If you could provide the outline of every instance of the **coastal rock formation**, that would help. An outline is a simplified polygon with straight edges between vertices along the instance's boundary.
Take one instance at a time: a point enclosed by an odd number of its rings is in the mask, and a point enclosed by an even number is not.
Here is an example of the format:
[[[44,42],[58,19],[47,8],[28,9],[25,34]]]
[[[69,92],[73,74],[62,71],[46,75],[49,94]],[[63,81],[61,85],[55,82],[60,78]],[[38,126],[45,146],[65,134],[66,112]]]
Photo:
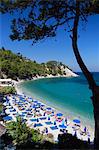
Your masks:
[[[57,76],[70,77],[75,77],[79,76],[75,73],[67,66],[61,62],[54,61],[50,61],[46,63],[47,65],[46,64],[46,68],[49,72],[50,68],[53,69],[50,71],[52,71],[50,75],[51,76]],[[50,66],[50,67],[49,68],[49,66]],[[48,76],[49,76],[49,75],[48,74]]]
[[[66,74],[66,76],[71,77],[69,76],[73,77],[77,77],[78,75],[72,71],[72,70],[67,67],[66,66],[63,70]]]

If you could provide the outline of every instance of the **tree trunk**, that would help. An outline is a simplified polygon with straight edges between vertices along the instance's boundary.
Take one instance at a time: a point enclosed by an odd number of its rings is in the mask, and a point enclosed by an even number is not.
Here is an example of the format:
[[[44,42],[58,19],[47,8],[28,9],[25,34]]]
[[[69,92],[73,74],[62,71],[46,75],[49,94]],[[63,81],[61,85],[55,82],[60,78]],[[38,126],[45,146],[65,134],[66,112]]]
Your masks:
[[[93,92],[92,101],[93,101],[94,111],[95,127],[95,133],[94,146],[95,149],[99,149],[99,86],[95,86],[92,92]]]
[[[72,45],[75,56],[78,63],[88,82],[89,86],[89,89],[93,90],[92,91],[93,96],[91,97],[93,105],[94,118],[95,122],[95,136],[94,145],[95,149],[99,149],[99,86],[97,86],[95,81],[92,75],[87,68],[82,59],[79,52],[77,44],[77,37],[78,27],[80,12],[80,1],[76,0],[76,14],[74,20],[72,35]]]

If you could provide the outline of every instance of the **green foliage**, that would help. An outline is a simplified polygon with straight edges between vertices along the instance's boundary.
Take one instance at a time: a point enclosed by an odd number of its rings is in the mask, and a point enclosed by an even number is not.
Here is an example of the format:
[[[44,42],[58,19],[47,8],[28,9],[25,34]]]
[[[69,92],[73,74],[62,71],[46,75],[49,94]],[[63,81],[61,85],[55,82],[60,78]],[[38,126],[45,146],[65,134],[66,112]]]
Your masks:
[[[56,75],[60,74],[61,75],[63,74],[61,69],[60,66],[64,64],[61,63],[56,61],[50,61],[46,63],[39,64],[35,61],[32,61],[28,59],[25,57],[24,57],[19,53],[15,54],[10,51],[11,50],[6,50],[3,48],[1,49],[0,50],[0,64],[1,74],[0,76],[6,75],[9,78],[13,78],[11,79],[17,80],[18,78],[21,79],[30,79],[34,76],[38,75],[42,76],[46,76],[48,74]]]
[[[1,72],[6,75],[7,75],[8,78],[17,79],[17,77],[21,79],[26,79],[29,75],[30,77],[32,76],[32,72],[29,70],[31,70],[31,66],[30,61],[29,63],[26,59],[25,61],[24,58],[22,56],[18,54],[14,54],[10,51],[9,50],[5,50],[1,49],[0,52],[0,61],[1,67],[0,65],[1,69]]]
[[[28,128],[25,123],[22,122],[21,118],[18,117],[16,122],[11,122],[6,124],[7,131],[8,135],[12,137],[13,141],[13,143],[19,145],[23,143],[26,143],[28,139],[30,134],[29,135],[30,132]]]
[[[8,94],[15,94],[16,92],[15,88],[10,86],[5,86],[7,87],[0,87],[0,94],[5,94],[3,95]]]
[[[3,108],[3,104],[1,102],[0,104],[0,114],[2,112]]]
[[[46,64],[49,69],[49,74],[56,75],[60,74],[60,75],[64,74],[62,72],[61,65],[64,65],[60,62],[52,61],[48,61]]]
[[[32,142],[36,144],[36,143],[40,143],[43,139],[43,136],[39,133],[40,132],[33,129],[29,129],[26,125],[27,124],[21,121],[23,120],[19,117],[17,117],[17,121],[15,123],[14,121],[12,122],[7,123],[6,125],[8,136],[9,136],[13,139],[13,143],[17,145],[20,145],[25,144],[29,142]]]
[[[43,135],[40,134],[39,131],[32,129],[31,128],[31,132],[30,130],[32,136],[31,137],[31,141],[35,143],[38,143],[43,141]]]
[[[9,0],[2,0],[2,2],[0,6],[0,12],[5,13],[10,13],[10,15],[14,16],[12,22],[11,27],[12,33],[9,37],[13,40],[32,40],[33,42],[34,43],[40,40],[47,39],[45,38],[51,37],[55,37],[57,33],[57,29],[61,26],[63,26],[64,30],[71,30],[72,28],[72,23],[74,20],[76,9],[76,0],[51,0],[24,0],[26,1],[20,0],[21,1],[15,0],[17,1]],[[99,0],[78,0],[80,5],[80,11],[79,16],[81,20],[82,21],[86,21],[86,18],[90,15],[99,14]]]

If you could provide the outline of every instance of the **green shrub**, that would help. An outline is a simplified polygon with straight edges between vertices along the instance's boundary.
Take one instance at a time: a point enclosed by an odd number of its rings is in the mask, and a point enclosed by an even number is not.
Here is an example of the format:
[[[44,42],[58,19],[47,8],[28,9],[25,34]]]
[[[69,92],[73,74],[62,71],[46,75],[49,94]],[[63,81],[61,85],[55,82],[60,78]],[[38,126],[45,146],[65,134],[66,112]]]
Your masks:
[[[6,86],[8,87],[0,87],[0,94],[4,94],[2,95],[9,94],[15,94],[16,92],[15,88],[10,86]]]

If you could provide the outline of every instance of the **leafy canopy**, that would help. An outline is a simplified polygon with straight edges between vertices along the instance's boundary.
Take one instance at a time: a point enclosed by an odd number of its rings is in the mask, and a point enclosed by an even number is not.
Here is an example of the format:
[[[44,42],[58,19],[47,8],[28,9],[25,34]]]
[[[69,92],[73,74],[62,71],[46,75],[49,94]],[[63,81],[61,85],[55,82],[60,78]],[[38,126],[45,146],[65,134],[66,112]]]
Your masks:
[[[72,23],[74,19],[76,10],[76,1],[74,0],[24,0],[15,0],[17,1],[9,0],[1,0],[0,9],[1,12],[4,13],[9,13],[14,16],[14,20],[13,18],[12,23],[11,30],[12,28],[12,33],[9,37],[13,40],[32,40],[33,42],[34,43],[47,37],[52,37],[56,36],[56,32],[59,26],[60,26],[64,25],[64,29],[70,28],[68,29],[71,30],[72,30]],[[99,13],[99,8],[98,10],[99,5],[99,1],[97,0],[78,0],[80,3],[80,18],[82,21],[86,21],[86,17],[89,15],[92,15],[96,13]]]

